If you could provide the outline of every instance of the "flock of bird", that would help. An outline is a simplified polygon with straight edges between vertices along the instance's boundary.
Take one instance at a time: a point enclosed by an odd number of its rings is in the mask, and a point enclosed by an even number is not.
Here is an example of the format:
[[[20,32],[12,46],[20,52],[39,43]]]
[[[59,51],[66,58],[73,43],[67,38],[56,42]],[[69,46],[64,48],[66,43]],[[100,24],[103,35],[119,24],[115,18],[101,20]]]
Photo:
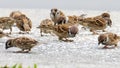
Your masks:
[[[115,45],[115,48],[120,40],[120,36],[119,36],[116,34],[110,32],[106,32],[105,30],[109,25],[111,28],[112,22],[112,21],[109,13],[103,13],[100,15],[93,17],[85,17],[85,14],[83,14],[79,16],[74,15],[70,16],[66,16],[62,11],[56,8],[52,8],[50,14],[50,19],[45,19],[41,21],[39,26],[37,28],[41,29],[40,30],[40,35],[43,36],[43,33],[47,33],[54,34],[58,37],[59,40],[66,42],[70,42],[74,41],[67,38],[74,37],[78,34],[79,30],[78,27],[79,25],[84,26],[81,28],[88,29],[94,34],[98,34],[97,31],[97,30],[101,30],[102,31],[107,33],[99,34],[98,41],[98,45],[101,44],[106,45],[102,48],[108,48],[108,46]],[[2,35],[11,34],[12,30],[12,27],[15,23],[15,26],[21,31],[18,33],[29,33],[31,30],[32,26],[32,22],[26,15],[19,11],[15,11],[11,12],[9,17],[1,17],[0,20],[0,35]],[[19,37],[11,39],[8,39],[5,44],[5,48],[7,49],[11,47],[17,47],[21,49],[21,51],[16,51],[19,52],[25,52],[25,53],[30,51],[32,50],[30,49],[38,44],[38,41],[32,38],[23,36],[25,37]],[[9,33],[5,33],[2,31],[6,29],[10,29],[10,31]]]

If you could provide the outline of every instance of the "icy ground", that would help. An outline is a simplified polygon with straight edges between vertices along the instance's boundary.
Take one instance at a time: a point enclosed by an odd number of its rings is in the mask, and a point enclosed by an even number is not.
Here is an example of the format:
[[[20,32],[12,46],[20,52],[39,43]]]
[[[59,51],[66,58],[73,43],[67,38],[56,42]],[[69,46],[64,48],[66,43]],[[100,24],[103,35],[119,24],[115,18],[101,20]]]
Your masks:
[[[17,64],[15,63],[22,64],[25,68],[28,66],[33,66],[33,65],[35,62],[38,66],[38,68],[120,68],[120,44],[118,44],[118,47],[113,49],[100,49],[103,47],[102,45],[98,46],[98,42],[97,39],[98,35],[91,35],[91,33],[87,30],[80,29],[81,27],[80,25],[79,28],[79,34],[74,38],[74,42],[68,43],[70,42],[66,42],[58,41],[57,37],[48,34],[42,37],[40,36],[39,29],[36,29],[36,28],[39,24],[41,20],[48,18],[49,18],[50,9],[0,9],[0,17],[9,16],[10,12],[18,10],[24,13],[31,19],[33,23],[33,27],[32,30],[30,34],[18,34],[19,30],[15,27],[13,27],[13,31],[11,37],[25,36],[29,36],[36,39],[37,40],[43,44],[34,47],[30,53],[13,53],[13,51],[16,51],[20,49],[16,48],[11,48],[7,50],[5,50],[5,43],[7,39],[9,39],[8,37],[4,37],[0,39],[0,65],[4,65],[9,64],[7,65],[12,65]],[[120,32],[120,12],[118,11],[110,11],[112,22],[113,20],[113,24],[111,28],[109,26],[106,30],[109,32],[117,33],[119,36]],[[79,15],[83,13],[89,14],[87,15],[90,16],[94,16],[99,15],[103,12],[107,12],[105,11],[90,11],[84,10],[86,11],[77,10],[73,11],[69,10],[63,10],[63,12],[67,15]],[[4,31],[6,32],[10,31],[8,30]]]

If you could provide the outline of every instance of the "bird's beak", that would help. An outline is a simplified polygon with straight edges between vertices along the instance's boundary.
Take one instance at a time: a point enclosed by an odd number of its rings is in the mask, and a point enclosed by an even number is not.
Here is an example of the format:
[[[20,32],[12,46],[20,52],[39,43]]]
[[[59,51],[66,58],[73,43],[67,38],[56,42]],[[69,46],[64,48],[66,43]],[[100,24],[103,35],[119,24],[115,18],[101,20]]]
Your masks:
[[[52,13],[54,17],[55,17],[55,13]]]
[[[97,44],[100,45],[100,42]]]
[[[8,47],[5,47],[5,49],[8,49]]]

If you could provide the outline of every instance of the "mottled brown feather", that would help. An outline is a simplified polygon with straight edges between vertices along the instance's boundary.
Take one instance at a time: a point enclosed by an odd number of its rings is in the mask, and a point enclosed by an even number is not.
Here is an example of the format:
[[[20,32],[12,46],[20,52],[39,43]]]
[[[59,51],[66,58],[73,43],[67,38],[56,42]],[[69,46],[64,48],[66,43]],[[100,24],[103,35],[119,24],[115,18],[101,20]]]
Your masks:
[[[110,45],[108,46],[113,45],[117,46],[117,44],[120,40],[120,36],[116,35],[118,34],[110,33],[107,33],[99,35],[98,40],[98,44],[102,43],[103,45],[107,46]]]
[[[0,17],[0,28],[4,30],[5,29],[10,29],[10,34],[12,31],[12,27],[15,22],[15,20],[13,18],[9,17]]]
[[[7,40],[6,45],[7,48],[13,47],[17,47],[21,49],[22,49],[22,51],[26,50],[30,51],[32,47],[36,46],[38,42],[34,39],[27,37],[20,37],[16,38]],[[8,45],[8,43],[9,43],[9,44]]]

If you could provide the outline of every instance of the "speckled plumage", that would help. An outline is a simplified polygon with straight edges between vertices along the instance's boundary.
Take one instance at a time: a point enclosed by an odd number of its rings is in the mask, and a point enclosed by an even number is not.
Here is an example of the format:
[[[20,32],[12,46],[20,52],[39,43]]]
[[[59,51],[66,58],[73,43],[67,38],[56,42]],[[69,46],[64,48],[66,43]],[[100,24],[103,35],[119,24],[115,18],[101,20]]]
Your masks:
[[[61,18],[65,18],[65,14],[63,12],[56,8],[52,8],[54,9],[51,9],[50,17],[51,19],[54,23],[54,25],[61,24],[63,24],[58,22],[62,21]]]
[[[54,25],[53,21],[49,19],[45,19],[40,22],[40,25],[37,28],[40,28],[40,34],[41,34],[41,36],[43,36],[43,34],[42,33],[50,33],[51,34],[52,31],[45,28]],[[43,28],[41,28],[43,26]],[[45,27],[44,27],[45,26]]]
[[[15,22],[15,20],[13,18],[9,17],[0,17],[0,29],[4,30],[5,29],[10,29],[10,34],[12,31],[12,27]]]
[[[59,40],[61,40],[66,42],[67,40],[67,42],[72,41],[74,40],[68,40],[67,38],[71,37],[75,37],[78,32],[78,30],[77,26],[69,23],[68,24],[64,24],[53,26],[46,27],[48,28],[46,29],[52,30],[55,35],[58,36]],[[64,41],[64,39],[65,39],[65,40]]]
[[[103,47],[106,48],[108,46],[115,45],[115,48],[120,40],[120,36],[116,35],[118,34],[110,33],[106,33],[104,34],[99,35],[98,40],[98,44],[100,44],[100,43],[106,46]]]
[[[6,49],[10,48],[11,47],[17,47],[21,49],[22,49],[23,53],[26,49],[28,52],[32,50],[30,49],[37,45],[38,42],[34,39],[27,37],[17,37],[19,38],[10,39],[6,41]]]
[[[96,34],[96,32],[94,31],[99,30],[106,31],[104,29],[108,27],[106,26],[111,26],[112,24],[112,22],[109,15],[103,13],[103,14],[100,15],[95,17],[91,17],[85,18],[81,20],[80,20],[79,24],[83,25],[85,27],[89,28],[91,32],[92,30],[93,34]],[[108,17],[107,18],[107,16],[108,16]]]
[[[30,19],[24,14],[19,11],[13,11],[12,13],[11,11],[10,17],[14,18],[16,21],[16,25],[20,31],[28,32],[31,31],[32,25],[32,23]]]
[[[16,18],[16,26],[22,31],[28,32],[27,31],[29,32],[30,30],[31,32],[32,24],[31,20],[27,17],[25,16],[27,15],[22,15]]]

